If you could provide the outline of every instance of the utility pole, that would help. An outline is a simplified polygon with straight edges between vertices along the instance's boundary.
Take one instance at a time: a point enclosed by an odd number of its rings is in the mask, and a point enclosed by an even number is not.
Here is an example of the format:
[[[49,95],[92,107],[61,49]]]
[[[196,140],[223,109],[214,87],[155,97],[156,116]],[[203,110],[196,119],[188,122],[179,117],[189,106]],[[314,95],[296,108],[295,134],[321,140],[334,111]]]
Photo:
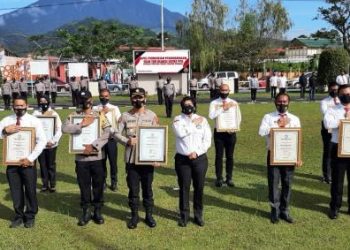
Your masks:
[[[161,48],[163,52],[164,50],[164,5],[163,0],[161,0]]]

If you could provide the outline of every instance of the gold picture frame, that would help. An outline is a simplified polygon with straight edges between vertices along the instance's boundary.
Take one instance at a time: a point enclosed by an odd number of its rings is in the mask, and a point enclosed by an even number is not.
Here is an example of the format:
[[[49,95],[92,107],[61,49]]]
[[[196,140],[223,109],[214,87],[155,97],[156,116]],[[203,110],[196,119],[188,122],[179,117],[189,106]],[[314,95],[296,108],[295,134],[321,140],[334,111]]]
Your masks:
[[[340,121],[338,133],[338,147],[337,156],[340,158],[350,157],[350,120],[344,119]]]

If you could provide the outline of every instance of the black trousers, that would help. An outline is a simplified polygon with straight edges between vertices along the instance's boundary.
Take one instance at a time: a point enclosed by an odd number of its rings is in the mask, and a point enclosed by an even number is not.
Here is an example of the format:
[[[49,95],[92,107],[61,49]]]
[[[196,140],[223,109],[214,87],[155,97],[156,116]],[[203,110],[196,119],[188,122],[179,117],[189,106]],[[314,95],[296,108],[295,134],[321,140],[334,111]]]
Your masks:
[[[12,94],[12,98],[15,99],[19,97],[20,95],[20,93],[18,92],[13,92]]]
[[[251,91],[251,99],[252,101],[256,101],[257,88],[256,90],[256,88],[252,88]]]
[[[216,152],[215,159],[215,164],[216,176],[217,180],[222,180],[223,178],[223,158],[224,152],[225,150],[226,162],[226,180],[232,180],[233,169],[234,161],[233,155],[236,142],[236,133],[221,132],[217,132],[215,128],[214,132],[215,154]]]
[[[315,100],[315,87],[310,87],[309,92],[309,99],[311,100]]]
[[[189,217],[190,212],[189,199],[190,193],[191,181],[193,181],[193,201],[194,217],[201,218],[203,213],[203,195],[205,180],[205,176],[207,171],[208,165],[208,160],[206,154],[200,156],[194,160],[190,160],[187,156],[176,154],[175,159],[175,168],[177,175],[178,179],[179,191],[179,202],[180,214],[181,218],[187,220]]]
[[[11,97],[10,95],[3,95],[3,97],[4,105],[5,109],[10,109]]]
[[[162,89],[161,88],[157,88],[157,94],[158,100],[158,104],[161,105],[163,104],[163,98]]]
[[[166,115],[168,118],[172,116],[172,110],[173,106],[174,96],[164,96],[165,100],[166,114]]]
[[[140,184],[141,182],[143,205],[147,211],[153,209],[154,203],[152,185],[154,174],[154,167],[149,165],[144,165],[126,164],[126,168],[127,176],[126,178],[129,191],[128,197],[129,201],[129,206],[133,212],[138,210],[139,202]]]
[[[331,140],[332,134],[328,132],[328,131],[324,126],[323,121],[321,121],[321,133],[323,144],[322,164],[322,170],[323,178],[326,180],[331,180]]]
[[[51,92],[51,98],[52,104],[55,104],[56,102],[57,92]]]
[[[34,220],[36,215],[38,211],[38,203],[36,193],[36,189],[37,173],[35,167],[26,167],[26,168],[15,166],[8,166],[6,172],[8,182],[10,187],[11,195],[15,212],[15,220],[21,218],[27,221]]]
[[[197,90],[190,90],[190,97],[194,99],[196,102]]]
[[[276,96],[277,87],[273,86],[271,88],[271,98],[275,98]]]
[[[43,97],[44,93],[45,92],[36,92],[36,96],[38,108],[40,103],[40,98]]]
[[[332,171],[331,196],[330,208],[335,210],[339,210],[342,204],[342,199],[344,182],[345,172],[349,183],[350,177],[350,158],[341,158],[337,157],[338,144],[332,143],[331,144],[331,159],[332,157],[331,165]],[[348,205],[350,208],[350,186],[348,183]]]
[[[39,154],[38,160],[40,165],[41,175],[42,182],[44,187],[48,188],[49,187],[54,188],[56,185],[56,153],[57,147],[56,147],[48,149],[44,149],[40,155]]]
[[[81,200],[80,204],[83,209],[88,208],[90,204],[96,208],[101,208],[103,205],[103,194],[104,176],[104,172],[103,163],[101,159],[96,161],[90,161],[86,162],[80,161],[76,161],[76,171],[78,184],[79,184]]]
[[[21,90],[20,95],[20,96],[26,99],[27,99],[28,93],[29,92],[22,92]]]
[[[301,86],[300,91],[300,98],[304,98],[305,97],[306,87],[305,86]]]
[[[113,139],[109,139],[107,144],[104,146],[104,150],[106,155],[105,159],[103,161],[104,168],[105,174],[105,181],[107,178],[107,159],[108,157],[110,168],[110,173],[111,183],[115,183],[118,181],[117,178],[117,157],[118,153],[117,146],[117,142],[116,140],[112,138]]]
[[[217,93],[216,89],[210,89],[210,99],[213,100],[216,98],[217,94]]]
[[[78,97],[79,93],[79,90],[72,90],[72,104],[73,106],[77,106],[79,103]]]
[[[280,91],[278,92],[282,93],[286,93],[286,88],[280,88]]]
[[[267,175],[268,179],[269,199],[270,204],[272,208],[277,210],[277,214],[282,213],[287,215],[289,211],[288,210],[288,206],[289,206],[292,188],[292,182],[294,174],[295,166],[270,166],[270,152],[269,150],[267,158]],[[279,184],[281,181],[281,192],[279,189]]]

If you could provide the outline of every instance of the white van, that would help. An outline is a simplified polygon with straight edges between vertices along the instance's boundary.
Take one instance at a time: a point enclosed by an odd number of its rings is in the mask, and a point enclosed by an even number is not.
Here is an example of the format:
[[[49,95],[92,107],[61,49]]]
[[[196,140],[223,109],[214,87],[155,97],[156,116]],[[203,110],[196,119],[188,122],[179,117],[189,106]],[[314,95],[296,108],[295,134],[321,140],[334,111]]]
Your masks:
[[[218,72],[214,72],[216,78],[231,79],[237,79],[239,78],[239,74],[237,72],[233,71],[216,71]],[[206,77],[199,80],[198,83],[198,88],[203,89],[209,89],[209,77],[211,74],[210,72]]]

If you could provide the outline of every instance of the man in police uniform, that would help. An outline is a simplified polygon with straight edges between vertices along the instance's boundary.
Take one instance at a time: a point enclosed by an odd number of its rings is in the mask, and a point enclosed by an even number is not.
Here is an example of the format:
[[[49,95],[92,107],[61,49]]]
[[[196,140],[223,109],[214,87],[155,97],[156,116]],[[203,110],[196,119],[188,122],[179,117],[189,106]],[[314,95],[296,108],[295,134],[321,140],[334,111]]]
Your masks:
[[[46,95],[49,99],[50,95],[50,80],[47,74],[46,76],[45,74],[44,78],[45,92],[44,91],[45,97]]]
[[[154,203],[153,196],[152,185],[154,174],[154,165],[135,165],[135,153],[137,145],[137,139],[136,135],[138,126],[159,126],[159,120],[156,114],[145,107],[146,99],[145,89],[141,88],[135,88],[131,94],[131,101],[133,108],[130,110],[122,114],[119,120],[117,133],[114,135],[120,143],[126,147],[125,152],[125,159],[127,175],[127,183],[129,190],[128,198],[129,200],[129,206],[131,210],[131,218],[127,225],[129,229],[135,229],[139,221],[138,209],[139,203],[139,199],[140,183],[142,190],[143,204],[146,211],[145,223],[152,228],[156,226],[156,222],[152,216]]]
[[[217,131],[218,122],[215,122],[214,136],[215,150],[215,161],[216,181],[215,183],[216,187],[220,187],[224,184],[223,175],[223,156],[225,150],[226,162],[226,178],[225,183],[230,187],[234,187],[234,183],[232,179],[233,175],[234,156],[234,152],[236,141],[236,132],[221,132]],[[238,103],[235,100],[228,98],[230,90],[228,84],[222,84],[220,87],[219,98],[215,99],[210,103],[209,112],[209,119],[217,119],[222,113],[227,112],[231,109],[236,108],[236,116],[233,115],[232,120],[234,119],[239,129],[241,121],[241,115]]]
[[[5,110],[9,110],[10,109],[11,95],[11,86],[10,82],[6,79],[4,79],[4,81],[2,85],[1,84],[2,95],[4,103],[4,106]]]
[[[203,213],[203,194],[206,174],[208,166],[208,160],[206,154],[211,144],[211,130],[206,118],[195,114],[194,100],[190,97],[186,96],[181,102],[182,114],[175,117],[173,124],[173,129],[175,134],[176,144],[175,169],[178,177],[179,191],[179,198],[180,218],[178,225],[182,227],[186,227],[189,217],[190,212],[189,201],[191,182],[193,180],[194,193],[193,198],[194,220],[197,225],[204,226]]]
[[[108,88],[106,80],[101,76],[98,82],[98,87],[100,92],[102,89],[106,89]]]
[[[268,177],[269,201],[271,206],[270,223],[275,223],[279,222],[279,218],[289,223],[293,223],[293,220],[289,213],[288,207],[290,202],[290,198],[292,189],[292,182],[295,167],[301,167],[302,161],[298,162],[294,165],[270,165],[270,133],[272,128],[299,128],[301,127],[299,118],[288,112],[290,98],[288,94],[284,93],[279,93],[276,97],[275,101],[276,111],[265,115],[262,120],[259,130],[259,135],[265,137],[266,141],[266,146],[268,151],[267,156],[267,169]],[[282,189],[280,193],[279,189],[279,182],[281,181]]]
[[[110,173],[111,183],[110,188],[113,192],[117,190],[117,184],[118,180],[117,175],[118,171],[117,164],[117,159],[118,151],[116,139],[112,137],[107,141],[109,142],[103,148],[105,152],[105,157],[103,161],[105,173],[105,184],[107,177],[107,159],[108,157],[110,168]],[[106,117],[114,130],[121,115],[120,111],[118,107],[110,103],[110,92],[108,89],[100,90],[100,97],[99,95],[100,104],[94,108],[100,112],[103,111]]]
[[[23,76],[20,80],[19,86],[20,92],[20,96],[24,98],[27,98],[28,94],[28,86],[26,82],[26,80],[25,82]]]
[[[19,83],[15,80],[17,79],[13,78],[11,84],[12,99],[16,99],[19,95]]]
[[[79,97],[80,88],[80,84],[76,81],[76,76],[75,78],[74,76],[70,78],[70,80],[69,84],[71,88],[72,100],[72,105],[76,107],[77,107],[80,102]]]
[[[57,90],[57,84],[55,80],[51,78],[50,81],[50,90],[51,100],[52,102],[51,107],[54,108],[56,104]]]
[[[169,119],[172,115],[172,111],[173,103],[176,93],[175,86],[172,82],[171,84],[171,77],[167,77],[166,82],[163,87],[163,92],[164,96],[166,111],[166,115]]]
[[[88,77],[81,76],[80,79],[80,87],[81,91],[84,91],[89,90],[89,84]]]
[[[197,100],[196,100],[198,85],[197,87],[198,80],[194,77],[196,76],[192,76],[192,79],[190,81],[190,95],[194,102],[195,108],[196,106]]]
[[[43,82],[44,79],[43,78],[39,78],[39,79],[35,85],[35,89],[37,102],[38,108],[40,105],[40,98],[44,96],[45,90],[45,84]]]
[[[321,108],[322,117],[321,124],[321,133],[323,144],[322,167],[322,181],[327,182],[325,183],[330,184],[332,179],[331,178],[331,144],[332,130],[329,130],[325,128],[323,121],[324,115],[326,114],[327,110],[334,107],[340,103],[338,96],[338,86],[336,82],[331,82],[328,86],[328,90],[329,96],[323,99],[320,104]]]
[[[138,80],[137,81],[137,76],[133,74],[131,77],[131,80],[129,84],[129,91],[131,97],[131,94],[135,89],[139,87]]]
[[[156,83],[157,90],[158,104],[161,105],[163,104],[163,91],[164,81],[161,74],[159,74],[159,78]]]
[[[46,135],[39,119],[27,113],[28,104],[27,103],[27,99],[20,97],[13,100],[13,109],[15,114],[10,115],[1,120],[0,125],[0,132],[1,130],[0,138],[19,132],[22,127],[29,127],[35,129],[35,146],[32,152],[21,159],[19,166],[13,165],[7,165],[6,174],[9,184],[15,212],[15,216],[10,225],[11,228],[21,227],[23,223],[26,228],[34,227],[35,221],[35,217],[38,211],[38,203],[36,193],[37,171],[34,163],[43,150],[46,144]]]
[[[208,83],[210,90],[210,99],[213,100],[217,98],[216,95],[215,82],[216,76],[215,78],[215,73],[213,72],[212,71],[208,78]]]
[[[101,136],[90,145],[86,145],[83,154],[76,154],[75,159],[76,168],[75,169],[80,190],[80,197],[81,201],[80,203],[82,210],[82,215],[78,222],[78,226],[85,226],[92,219],[97,224],[104,224],[104,219],[102,216],[101,211],[103,204],[103,188],[105,177],[103,165],[104,152],[102,148],[107,142],[110,135],[110,130],[111,126],[103,111],[99,112],[93,111],[93,102],[91,93],[88,91],[82,91],[78,93],[80,102],[77,111],[71,115],[83,115],[84,117],[80,124],[72,124],[70,117],[65,121],[62,127],[62,132],[67,133],[72,135],[81,133],[83,128],[91,125],[97,116],[100,120],[100,124]],[[91,204],[94,208],[93,217],[88,209]],[[97,151],[97,154],[93,154],[93,151]]]

